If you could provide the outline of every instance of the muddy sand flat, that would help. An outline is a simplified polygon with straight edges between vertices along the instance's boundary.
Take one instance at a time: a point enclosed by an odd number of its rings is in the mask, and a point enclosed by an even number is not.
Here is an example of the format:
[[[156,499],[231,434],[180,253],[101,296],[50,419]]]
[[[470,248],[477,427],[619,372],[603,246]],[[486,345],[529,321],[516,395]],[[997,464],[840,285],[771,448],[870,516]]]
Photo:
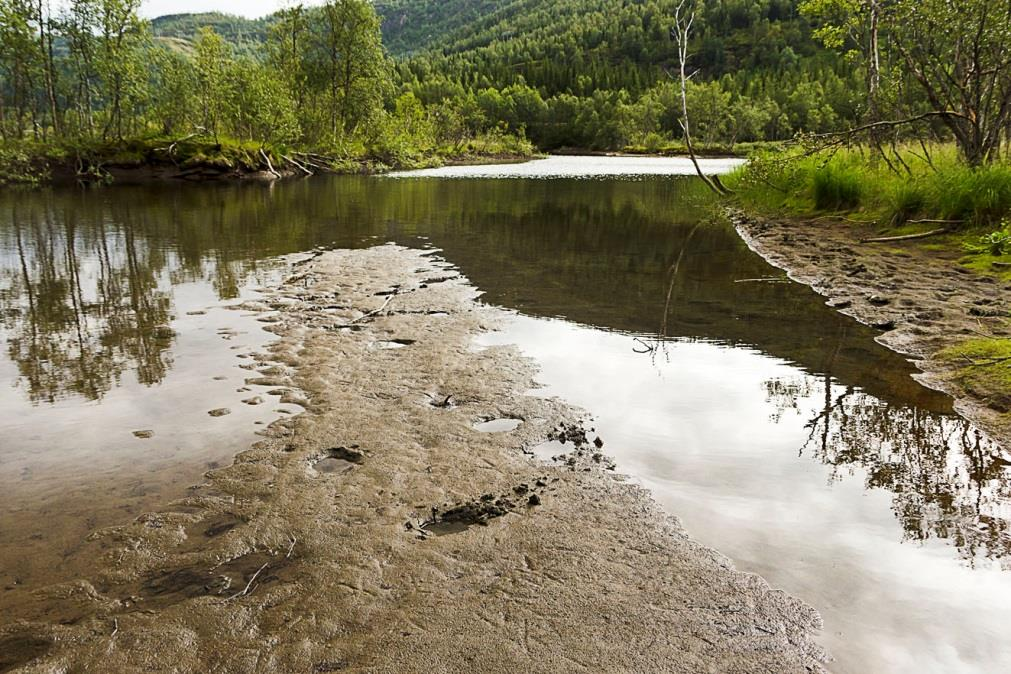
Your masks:
[[[723,556],[696,543],[640,489],[613,475],[599,449],[581,432],[579,412],[558,401],[528,395],[537,373],[512,347],[475,348],[472,337],[495,326],[500,311],[478,304],[476,291],[433,254],[388,245],[363,251],[328,251],[293,267],[292,275],[275,293],[273,364],[250,381],[298,388],[308,411],[273,423],[260,443],[238,457],[233,465],[212,471],[190,497],[124,526],[97,531],[81,553],[94,557],[91,577],[37,591],[0,632],[0,671],[205,672],[501,672],[534,671],[793,672],[820,671],[826,656],[812,640],[820,621],[814,610],[752,575],[737,572]],[[524,452],[551,437],[565,436],[568,457],[545,464]]]

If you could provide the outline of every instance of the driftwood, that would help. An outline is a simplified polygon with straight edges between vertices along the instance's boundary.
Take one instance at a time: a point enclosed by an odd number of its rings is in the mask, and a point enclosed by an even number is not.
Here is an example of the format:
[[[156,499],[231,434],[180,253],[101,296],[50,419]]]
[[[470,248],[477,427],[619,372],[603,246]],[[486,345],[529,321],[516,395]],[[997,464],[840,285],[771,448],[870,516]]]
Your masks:
[[[838,220],[858,224],[875,224],[877,220],[859,220],[853,219],[840,215],[827,215],[823,216],[820,216],[811,220],[812,223],[824,220]]]
[[[373,317],[383,312],[392,301],[397,294],[396,292],[390,294],[380,307],[377,309],[364,314],[360,317],[351,321],[348,325],[352,325]]]
[[[181,143],[196,137],[203,135],[207,133],[205,127],[196,127],[197,131],[189,134],[174,141],[168,146],[160,148],[156,148],[156,151],[162,151],[166,152],[172,157],[177,146]]]
[[[948,228],[941,228],[922,233],[896,236],[881,237],[862,239],[861,243],[875,243],[894,242],[921,239],[948,232]]]
[[[248,595],[254,582],[261,572],[269,566],[269,562],[262,565],[251,578],[243,590],[229,597],[228,600],[230,600]]]
[[[269,157],[261,147],[258,151],[266,162],[269,172],[279,179],[282,177],[273,167]]]
[[[281,154],[281,157],[295,166],[302,171],[309,177],[315,174],[307,168],[302,164],[291,157],[286,155]]]

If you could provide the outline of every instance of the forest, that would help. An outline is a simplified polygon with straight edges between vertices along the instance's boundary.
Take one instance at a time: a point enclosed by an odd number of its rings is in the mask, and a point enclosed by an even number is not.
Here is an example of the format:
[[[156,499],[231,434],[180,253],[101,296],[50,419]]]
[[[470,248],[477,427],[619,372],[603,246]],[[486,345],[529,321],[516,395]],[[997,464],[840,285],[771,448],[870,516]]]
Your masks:
[[[555,0],[551,2],[395,1],[335,0],[311,7],[296,5],[256,21],[214,13],[141,19],[139,0],[74,0],[57,12],[38,0],[0,0],[0,134],[6,174],[36,174],[29,166],[42,145],[50,156],[71,156],[84,167],[94,155],[121,162],[139,159],[173,139],[188,138],[174,149],[199,160],[234,161],[266,151],[278,164],[302,151],[301,162],[336,164],[365,156],[389,165],[411,165],[439,156],[491,153],[524,155],[534,149],[679,149],[679,85],[670,76],[676,55],[669,35],[673,1],[615,2],[604,0]],[[859,75],[816,39],[812,26],[795,1],[702,2],[694,39],[698,74],[688,85],[688,103],[700,145],[726,150],[740,142],[790,139],[798,132],[835,130],[859,117]]]
[[[750,152],[785,143],[804,154],[860,146],[870,148],[891,174],[904,175],[937,166],[950,146],[967,166],[989,165],[1006,155],[1011,129],[1011,78],[1008,53],[1011,1],[727,0],[691,3],[683,0],[331,0],[315,6],[294,5],[256,21],[216,13],[171,15],[148,21],[139,16],[140,0],[73,0],[56,12],[42,0],[0,0],[0,164],[8,177],[39,175],[32,161],[40,155],[72,160],[87,173],[105,161],[144,161],[169,146],[186,161],[283,165],[303,171],[350,167],[369,160],[379,167],[424,165],[470,155],[525,156],[535,150],[684,151],[686,121],[698,152]],[[795,173],[773,181],[776,165],[757,161],[750,170],[752,186],[794,184]],[[682,54],[675,25],[678,14],[692,17]],[[853,194],[826,200],[854,207]],[[903,208],[914,210],[921,198],[914,194]]]

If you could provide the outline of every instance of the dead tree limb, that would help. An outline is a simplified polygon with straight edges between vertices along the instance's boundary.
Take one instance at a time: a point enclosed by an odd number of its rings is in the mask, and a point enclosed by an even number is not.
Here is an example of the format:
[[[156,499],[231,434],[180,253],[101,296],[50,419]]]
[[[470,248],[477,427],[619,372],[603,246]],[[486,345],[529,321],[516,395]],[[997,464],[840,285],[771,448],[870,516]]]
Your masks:
[[[307,168],[302,164],[291,157],[286,155],[281,154],[281,157],[295,166],[303,172],[309,177],[315,174]]]
[[[905,235],[861,239],[861,243],[873,243],[894,242],[921,239],[948,232],[948,228],[939,228],[928,232]]]
[[[260,154],[266,162],[269,172],[277,178],[280,179],[282,176],[273,167],[269,157],[263,149],[262,146],[259,150]]]
[[[684,134],[685,142],[691,160],[698,176],[712,191],[719,195],[724,196],[730,194],[730,190],[726,188],[718,178],[714,178],[704,173],[699,163],[693,147],[691,136],[687,102],[687,84],[690,77],[687,72],[688,52],[688,46],[691,29],[695,19],[695,13],[694,8],[688,9],[689,0],[681,0],[675,9],[675,24],[670,33],[676,42],[679,62],[679,75],[682,110],[682,117],[678,120]]]

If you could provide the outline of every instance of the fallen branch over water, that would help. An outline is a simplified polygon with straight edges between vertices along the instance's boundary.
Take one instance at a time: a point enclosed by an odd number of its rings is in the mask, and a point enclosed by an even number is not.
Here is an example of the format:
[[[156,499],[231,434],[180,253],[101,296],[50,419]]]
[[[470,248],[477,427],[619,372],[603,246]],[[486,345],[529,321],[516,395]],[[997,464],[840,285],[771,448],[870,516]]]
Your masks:
[[[266,162],[269,172],[279,179],[281,178],[281,174],[276,171],[273,167],[268,155],[267,156],[266,152],[260,147],[259,152]]]
[[[897,236],[881,237],[862,239],[861,243],[874,243],[891,242],[912,240],[921,239],[948,232],[948,228],[941,228],[922,233]]]
[[[313,176],[314,173],[290,156],[281,154],[281,157],[295,166],[302,171],[308,176]]]

